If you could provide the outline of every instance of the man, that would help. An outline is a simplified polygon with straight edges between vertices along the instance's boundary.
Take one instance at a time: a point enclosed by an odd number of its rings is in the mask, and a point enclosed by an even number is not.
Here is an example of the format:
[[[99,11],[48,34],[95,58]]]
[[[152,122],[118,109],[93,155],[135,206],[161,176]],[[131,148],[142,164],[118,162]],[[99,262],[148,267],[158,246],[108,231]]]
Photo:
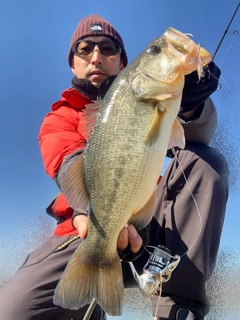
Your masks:
[[[119,255],[123,261],[135,260],[136,267],[141,271],[148,258],[142,251],[147,242],[152,245],[165,245],[174,253],[182,256],[179,267],[175,270],[171,280],[163,286],[163,290],[159,305],[157,296],[153,297],[153,311],[159,319],[202,319],[207,312],[205,304],[204,288],[206,280],[212,269],[217,253],[227,198],[227,183],[225,179],[225,163],[221,156],[208,146],[216,120],[215,109],[209,95],[216,90],[220,70],[211,62],[204,82],[197,83],[196,73],[187,76],[182,102],[180,117],[185,131],[187,146],[185,150],[174,150],[175,157],[160,183],[158,189],[158,196],[153,220],[149,226],[139,232],[131,225],[121,231],[118,240]],[[127,64],[128,60],[121,36],[108,22],[98,15],[92,15],[80,21],[71,39],[68,57],[68,61],[74,75],[71,88],[64,91],[61,100],[52,105],[52,110],[44,119],[39,136],[40,146],[46,172],[50,175],[61,189],[61,182],[69,168],[83,151],[86,143],[86,133],[82,125],[82,111],[87,103],[103,98],[115,77]],[[88,221],[85,208],[80,212],[75,212],[69,206],[62,193],[47,207],[47,212],[56,218],[58,223],[53,236],[28,256],[26,261],[16,274],[0,291],[0,308],[3,319],[13,320],[62,319],[82,319],[88,306],[74,311],[63,309],[53,304],[53,294],[60,277],[73,253],[87,234]],[[105,319],[105,312],[97,305],[91,319]],[[123,263],[123,269],[126,283],[131,282],[128,265]]]

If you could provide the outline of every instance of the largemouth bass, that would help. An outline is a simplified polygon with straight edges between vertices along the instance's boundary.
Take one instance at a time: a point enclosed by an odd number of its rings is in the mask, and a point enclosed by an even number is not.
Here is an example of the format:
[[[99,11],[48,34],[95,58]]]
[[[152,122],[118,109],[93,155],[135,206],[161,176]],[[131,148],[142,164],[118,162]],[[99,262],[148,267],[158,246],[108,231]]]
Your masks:
[[[101,104],[96,123],[84,153],[69,169],[62,183],[62,189],[68,202],[75,210],[79,211],[90,203],[88,234],[86,239],[80,245],[70,260],[55,290],[54,303],[68,309],[77,309],[89,303],[96,298],[100,306],[110,315],[121,315],[122,311],[123,289],[123,282],[121,264],[117,251],[117,241],[119,233],[126,224],[132,224],[139,230],[146,226],[152,218],[158,177],[160,175],[167,149],[173,146],[184,148],[184,137],[183,130],[177,119],[180,106],[185,75],[197,70],[200,61],[204,66],[212,60],[210,54],[196,44],[184,34],[170,27],[161,37],[156,39],[127,67],[118,75]]]

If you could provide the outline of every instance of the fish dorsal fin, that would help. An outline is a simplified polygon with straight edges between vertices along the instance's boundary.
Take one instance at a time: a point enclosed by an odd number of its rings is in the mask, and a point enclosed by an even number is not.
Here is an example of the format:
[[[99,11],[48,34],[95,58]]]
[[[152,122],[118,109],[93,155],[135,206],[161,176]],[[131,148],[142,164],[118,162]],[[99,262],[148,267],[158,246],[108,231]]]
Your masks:
[[[181,124],[177,118],[176,118],[173,124],[173,125],[172,129],[171,134],[168,145],[168,149],[170,149],[173,147],[178,147],[182,149],[184,149],[185,145],[185,139],[184,130]]]
[[[85,104],[85,108],[83,111],[84,127],[86,135],[87,142],[89,142],[89,139],[92,133],[94,126],[96,122],[100,107],[100,101],[92,101],[94,102],[86,105]]]
[[[83,161],[84,153],[82,153],[73,163],[68,169],[65,174],[61,182],[61,190],[63,193],[69,205],[76,211],[80,213],[82,212],[86,212],[89,202],[89,196],[85,188],[84,181],[83,165]]]

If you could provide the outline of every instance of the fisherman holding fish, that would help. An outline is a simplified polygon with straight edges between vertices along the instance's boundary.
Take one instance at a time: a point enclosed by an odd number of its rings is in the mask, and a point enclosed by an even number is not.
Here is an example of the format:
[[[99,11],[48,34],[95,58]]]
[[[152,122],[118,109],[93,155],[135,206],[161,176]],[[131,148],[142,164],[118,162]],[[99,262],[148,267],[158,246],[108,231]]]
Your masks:
[[[151,42],[147,49],[129,65],[123,41],[116,29],[107,21],[95,13],[80,21],[72,37],[68,54],[68,63],[74,75],[71,88],[65,90],[60,100],[52,105],[52,111],[45,117],[39,133],[40,146],[45,170],[62,191],[48,206],[47,213],[54,217],[58,223],[53,236],[28,256],[25,262],[15,275],[0,291],[0,305],[1,317],[8,320],[61,319],[83,319],[93,297],[98,303],[91,316],[91,320],[106,319],[106,314],[121,315],[123,288],[122,270],[125,284],[129,285],[133,279],[127,262],[132,261],[140,273],[149,256],[144,249],[146,245],[167,247],[173,253],[182,257],[170,280],[162,285],[162,290],[152,297],[153,315],[158,319],[190,319],[203,320],[209,309],[205,289],[206,282],[213,271],[220,240],[228,193],[227,166],[223,156],[209,146],[217,123],[216,109],[209,96],[217,89],[220,70],[211,60],[209,53],[184,35],[171,27],[161,37]],[[158,179],[166,153],[173,158],[162,178]]]

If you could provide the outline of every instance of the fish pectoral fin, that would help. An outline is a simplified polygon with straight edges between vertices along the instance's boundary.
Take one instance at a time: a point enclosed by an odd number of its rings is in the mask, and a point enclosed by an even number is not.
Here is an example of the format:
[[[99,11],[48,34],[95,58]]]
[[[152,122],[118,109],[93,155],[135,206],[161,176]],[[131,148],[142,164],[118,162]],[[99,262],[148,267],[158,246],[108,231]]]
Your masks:
[[[155,190],[150,198],[143,208],[136,213],[132,215],[128,222],[128,224],[133,224],[138,231],[142,230],[144,227],[148,225],[152,218],[155,204],[156,194],[156,190]]]
[[[155,144],[159,136],[160,127],[163,120],[164,112],[159,107],[155,107],[153,112],[154,112],[152,119],[147,131],[144,141],[145,144],[149,146]]]
[[[107,314],[114,316],[119,316],[122,314],[123,300],[123,294],[124,290],[121,263],[119,258],[117,252],[112,256],[107,258],[105,257],[98,258],[95,256],[90,256],[86,239],[80,245],[71,258],[54,292],[54,296],[53,301],[55,305],[60,306],[66,309],[76,310],[87,304],[90,304],[93,298],[96,298],[98,303]]]
[[[70,166],[62,179],[61,184],[61,190],[63,193],[68,203],[72,208],[78,212],[86,212],[89,202],[89,196],[85,188],[84,182],[83,165],[83,159],[84,153],[82,153]]]
[[[94,101],[93,103],[85,105],[85,109],[83,111],[84,127],[86,135],[87,142],[89,142],[90,137],[92,133],[94,126],[96,122],[100,107],[100,101]]]
[[[170,149],[173,147],[178,147],[182,149],[184,149],[185,145],[185,139],[184,130],[181,124],[177,118],[176,118],[173,124],[173,125],[169,141],[168,145],[168,149]]]

